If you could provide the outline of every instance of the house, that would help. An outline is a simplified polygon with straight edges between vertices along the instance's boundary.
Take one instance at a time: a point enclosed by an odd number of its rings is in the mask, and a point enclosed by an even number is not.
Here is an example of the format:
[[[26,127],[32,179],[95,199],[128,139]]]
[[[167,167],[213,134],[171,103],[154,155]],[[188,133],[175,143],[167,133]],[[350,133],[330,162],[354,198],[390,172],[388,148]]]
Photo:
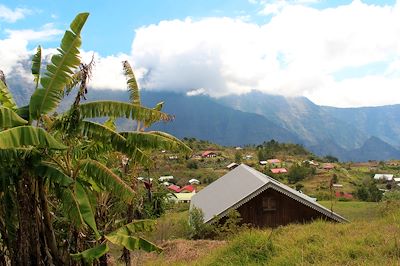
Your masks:
[[[172,176],[161,176],[158,180],[161,182],[169,181],[175,178]]]
[[[328,170],[334,169],[335,167],[335,165],[331,163],[327,163],[323,164],[323,169]]]
[[[192,198],[196,193],[173,193],[174,196],[170,197],[170,200],[176,203],[190,203],[190,202]]]
[[[177,160],[178,158],[178,156],[176,155],[172,155],[168,157],[170,161],[171,160]]]
[[[245,154],[244,159],[249,160],[253,158],[253,156],[251,155],[246,155]]]
[[[400,178],[393,178],[393,179],[396,183],[400,182]]]
[[[200,181],[196,179],[191,179],[187,182],[192,185],[195,184],[197,185],[200,184]]]
[[[393,176],[395,175],[391,174],[375,174],[374,177],[375,180],[391,181],[393,180]]]
[[[266,165],[269,163],[266,161],[259,161],[259,164],[262,165]]]
[[[180,192],[180,187],[176,185],[173,184],[167,187],[170,191],[172,191],[178,193]]]
[[[204,215],[204,223],[210,223],[217,217],[223,218],[230,210],[235,209],[240,213],[243,223],[247,223],[257,227],[275,227],[297,222],[301,223],[318,219],[323,219],[338,222],[348,221],[341,216],[333,212],[319,204],[310,197],[291,188],[270,177],[265,175],[246,165],[242,164],[218,179],[194,195],[191,200],[191,209],[196,208],[201,209]]]
[[[288,172],[286,168],[275,168],[271,169],[271,171],[273,174],[277,174],[286,173]]]
[[[194,187],[191,185],[187,185],[183,187],[179,190],[179,193],[188,193],[188,192],[190,193],[195,192],[195,187]]]
[[[211,151],[206,151],[202,153],[201,157],[206,158],[216,157],[217,155],[215,152]]]
[[[310,165],[311,166],[317,166],[320,164],[316,162],[315,162],[312,160],[306,160],[302,162],[305,163],[306,163]]]
[[[242,150],[243,148],[239,146],[234,149],[238,150]]]
[[[343,185],[341,184],[332,184],[332,187],[335,188],[343,188]]]
[[[278,164],[282,162],[278,159],[270,159],[266,161],[270,164]]]
[[[240,166],[236,163],[232,163],[228,165],[227,164],[227,168],[230,170],[232,170],[238,166]]]

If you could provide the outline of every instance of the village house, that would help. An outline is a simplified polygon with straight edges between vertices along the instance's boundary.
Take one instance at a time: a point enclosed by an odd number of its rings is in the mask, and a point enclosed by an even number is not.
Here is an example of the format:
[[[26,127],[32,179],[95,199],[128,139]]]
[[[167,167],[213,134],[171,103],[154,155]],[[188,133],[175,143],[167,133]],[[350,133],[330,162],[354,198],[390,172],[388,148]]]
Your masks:
[[[303,223],[317,219],[321,219],[338,222],[344,222],[348,220],[319,204],[312,198],[289,187],[270,177],[265,175],[246,165],[242,164],[218,179],[194,195],[191,199],[191,209],[196,208],[201,209],[204,215],[204,223],[210,223],[217,217],[223,218],[230,210],[235,209],[240,213],[243,223],[251,224],[256,227],[275,227],[292,223]]]
[[[267,165],[268,163],[269,162],[262,160],[264,161],[259,161],[259,164],[262,165]]]
[[[227,164],[227,168],[230,170],[232,170],[238,166],[240,166],[236,163],[232,163],[228,165]]]
[[[160,182],[164,182],[167,181],[167,182],[172,180],[175,178],[172,176],[162,176],[158,179]]]
[[[390,181],[392,181],[394,176],[393,174],[375,174],[374,177],[375,180]]]
[[[217,155],[215,152],[211,151],[206,151],[202,153],[201,157],[206,158],[216,157]]]
[[[282,162],[278,159],[270,159],[266,161],[270,164],[279,164]]]
[[[196,185],[200,184],[200,181],[196,179],[192,178],[194,179],[191,179],[187,182],[192,185],[196,184]]]
[[[274,168],[272,169],[269,170],[274,174],[288,173],[286,172],[288,172],[286,168]]]
[[[330,170],[335,168],[335,165],[331,163],[327,163],[323,164],[323,169],[326,170]]]

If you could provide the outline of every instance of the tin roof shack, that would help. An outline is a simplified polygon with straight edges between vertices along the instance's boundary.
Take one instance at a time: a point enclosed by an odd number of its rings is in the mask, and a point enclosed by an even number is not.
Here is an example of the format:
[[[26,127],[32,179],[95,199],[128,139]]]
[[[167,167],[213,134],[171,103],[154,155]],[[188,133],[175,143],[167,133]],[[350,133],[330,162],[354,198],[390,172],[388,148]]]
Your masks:
[[[348,221],[341,216],[318,204],[314,199],[287,186],[265,175],[246,165],[242,164],[215,181],[192,197],[191,208],[196,207],[202,209],[204,216],[204,222],[208,223],[217,217],[224,217],[230,210],[235,209],[240,213],[243,223],[249,223],[257,227],[275,227],[292,223],[302,223],[321,218],[327,220],[339,222]]]

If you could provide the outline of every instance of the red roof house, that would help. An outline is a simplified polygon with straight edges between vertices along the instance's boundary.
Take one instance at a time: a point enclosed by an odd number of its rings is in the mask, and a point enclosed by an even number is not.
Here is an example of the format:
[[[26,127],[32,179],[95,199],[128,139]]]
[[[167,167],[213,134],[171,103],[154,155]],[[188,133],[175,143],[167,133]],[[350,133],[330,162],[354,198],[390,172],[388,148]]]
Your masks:
[[[336,198],[340,198],[353,199],[353,195],[352,194],[340,191],[336,191],[335,194]]]
[[[335,165],[330,163],[326,163],[323,165],[323,169],[327,170],[334,169]]]
[[[172,191],[178,193],[180,192],[181,188],[178,186],[173,184],[167,187],[167,188]]]
[[[270,159],[266,161],[269,163],[272,164],[278,164],[282,162],[278,159]]]
[[[206,151],[204,152],[203,152],[201,156],[204,158],[215,157],[216,157],[217,154],[215,152],[211,151]]]
[[[190,193],[195,192],[195,187],[191,185],[187,185],[183,187],[179,190],[180,193],[184,192],[188,192]]]
[[[274,174],[287,173],[287,169],[285,168],[274,168],[270,170],[272,171],[271,172]]]

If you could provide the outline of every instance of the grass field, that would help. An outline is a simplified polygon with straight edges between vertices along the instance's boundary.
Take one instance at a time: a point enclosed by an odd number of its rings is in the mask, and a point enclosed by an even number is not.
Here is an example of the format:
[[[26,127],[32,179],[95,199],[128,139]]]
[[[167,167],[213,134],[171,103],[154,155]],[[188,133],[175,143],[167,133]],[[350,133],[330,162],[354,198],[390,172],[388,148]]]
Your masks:
[[[309,224],[294,224],[274,229],[258,230],[254,229],[245,231],[225,242],[218,241],[206,242],[202,246],[200,241],[176,240],[164,242],[165,253],[157,256],[152,256],[142,262],[147,265],[188,265],[187,257],[180,255],[190,251],[193,256],[190,265],[400,265],[400,203],[396,202],[384,203],[350,202],[334,202],[334,210],[348,219],[350,223],[339,224],[322,221],[315,221]],[[330,208],[330,202],[319,202],[325,206]]]

